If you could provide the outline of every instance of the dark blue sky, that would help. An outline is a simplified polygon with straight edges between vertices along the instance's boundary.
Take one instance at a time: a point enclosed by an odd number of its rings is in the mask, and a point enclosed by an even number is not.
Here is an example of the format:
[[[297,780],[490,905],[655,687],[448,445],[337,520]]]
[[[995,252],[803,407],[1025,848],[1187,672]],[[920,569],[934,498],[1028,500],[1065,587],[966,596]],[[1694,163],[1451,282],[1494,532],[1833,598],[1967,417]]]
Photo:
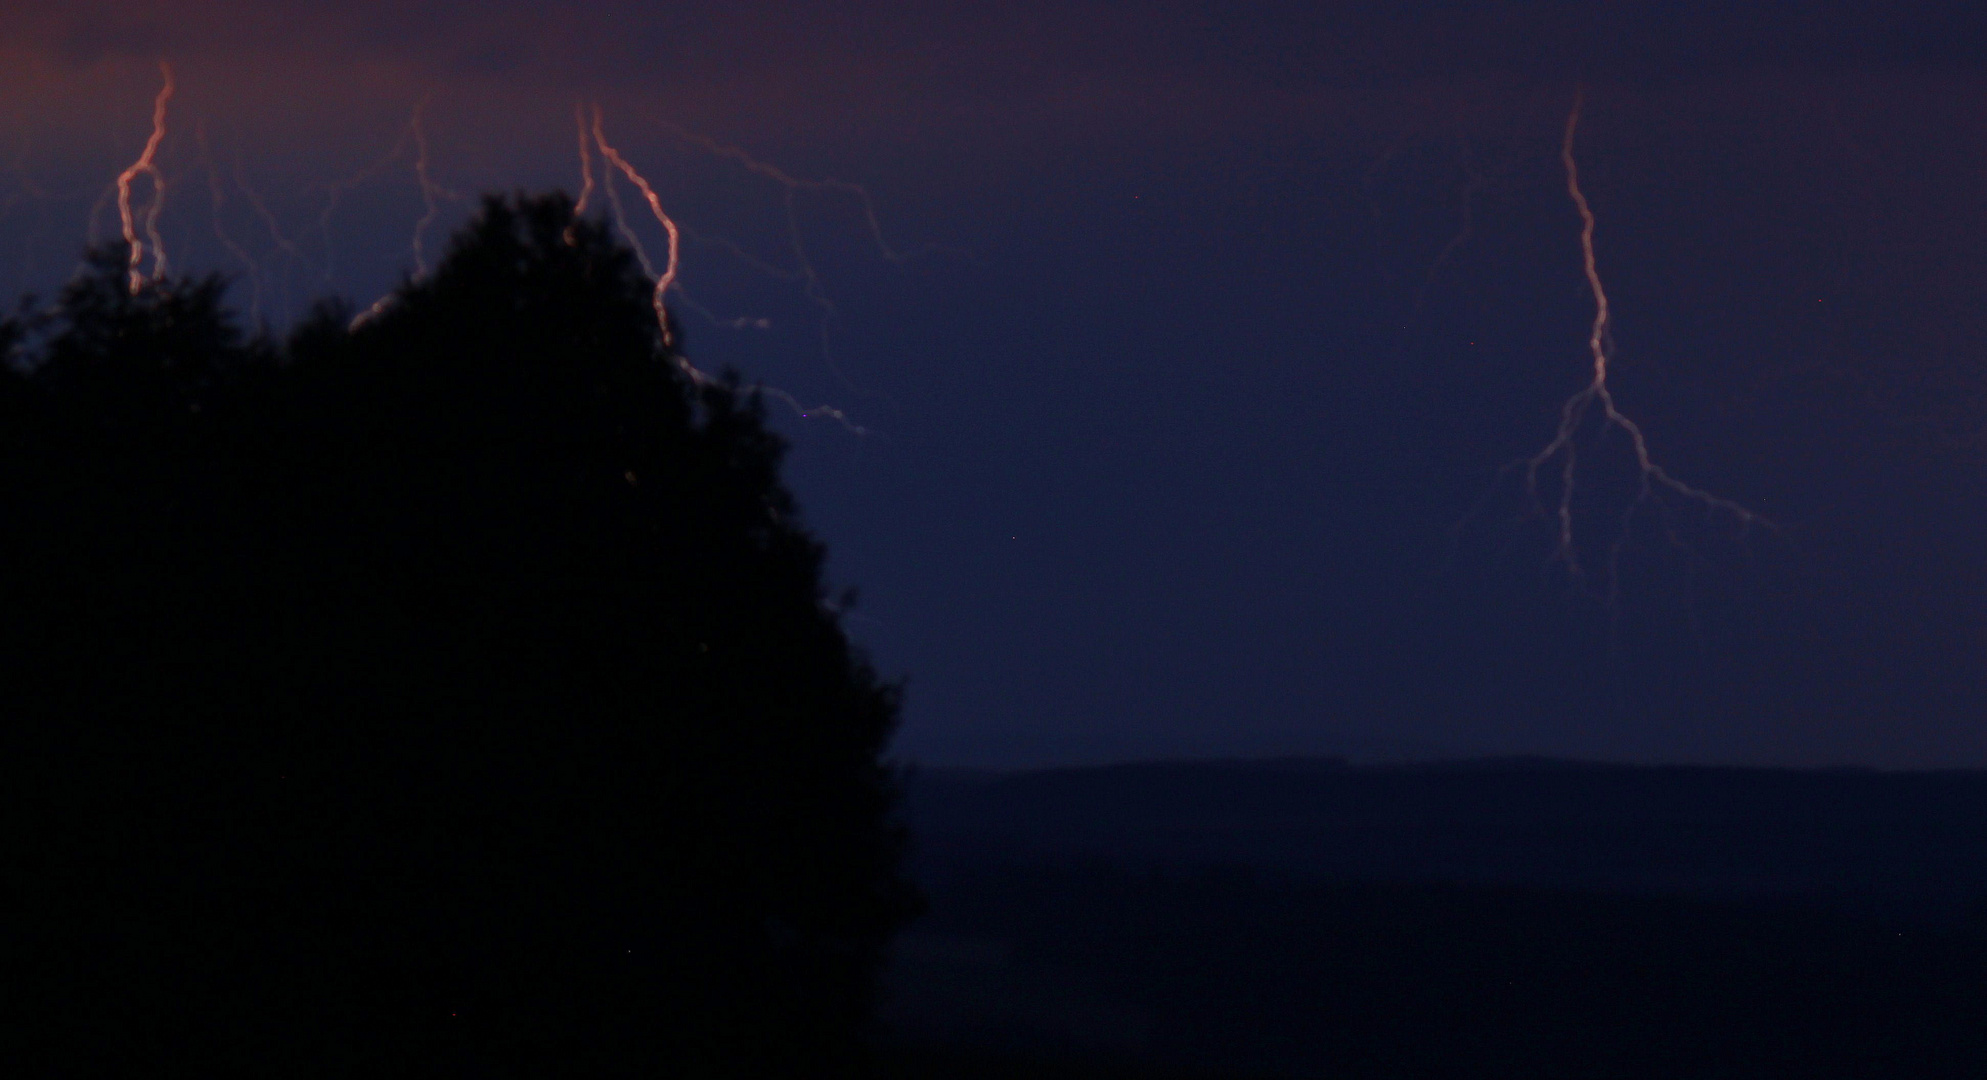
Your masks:
[[[1628,760],[1987,765],[1979,659],[1987,642],[1987,354],[1987,77],[1981,16],[1922,5],[1875,15],[1796,4],[1320,4],[754,5],[509,3],[100,5],[61,14],[2,14],[0,288],[46,290],[67,272],[104,187],[143,145],[159,56],[178,70],[163,227],[178,266],[232,272],[276,322],[325,289],[369,300],[406,269],[421,201],[400,133],[420,100],[436,179],[454,191],[576,184],[569,111],[576,95],[604,103],[611,131],[697,238],[685,250],[688,294],[720,317],[769,318],[771,330],[729,330],[683,311],[692,356],[845,408],[873,435],[793,419],[792,478],[843,582],[862,591],[851,629],[910,690],[901,753],[931,763],[1012,764],[1343,750],[1552,753]],[[1551,532],[1499,470],[1550,441],[1562,401],[1584,383],[1591,301],[1557,151],[1567,109],[1582,84],[1588,100],[1576,147],[1615,320],[1615,391],[1667,469],[1776,523],[1747,530],[1679,501],[1632,518],[1618,565],[1619,598],[1552,563]],[[897,264],[879,256],[846,192],[801,191],[795,217],[835,313],[826,326],[797,283],[753,270],[718,240],[791,269],[782,188],[676,138],[661,121],[736,143],[793,174],[863,183],[892,245],[949,249]],[[1582,457],[1579,553],[1600,567],[1636,478],[1618,438]],[[467,207],[444,199],[444,229]]]

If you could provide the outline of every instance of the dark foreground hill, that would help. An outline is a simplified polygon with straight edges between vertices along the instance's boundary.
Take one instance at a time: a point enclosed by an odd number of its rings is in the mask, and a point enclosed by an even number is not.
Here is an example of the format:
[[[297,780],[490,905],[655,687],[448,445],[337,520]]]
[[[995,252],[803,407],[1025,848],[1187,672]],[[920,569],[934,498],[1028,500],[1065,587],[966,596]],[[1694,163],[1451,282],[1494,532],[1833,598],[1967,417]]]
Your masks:
[[[1624,767],[1515,762],[1354,769],[1326,762],[1176,764],[1014,774],[924,773],[911,790],[919,869],[932,909],[899,943],[889,1015],[900,1038],[925,1047],[977,1047],[1037,1059],[1244,1076],[1785,1077],[1987,1075],[1987,935],[1979,903],[1987,888],[1987,775]]]

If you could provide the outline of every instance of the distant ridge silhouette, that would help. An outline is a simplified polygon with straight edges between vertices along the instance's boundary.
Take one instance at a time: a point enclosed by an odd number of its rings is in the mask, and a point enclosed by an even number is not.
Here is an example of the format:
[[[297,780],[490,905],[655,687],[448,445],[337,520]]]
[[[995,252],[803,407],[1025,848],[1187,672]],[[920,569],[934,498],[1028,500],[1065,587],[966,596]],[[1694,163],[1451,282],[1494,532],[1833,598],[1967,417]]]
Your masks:
[[[1037,1061],[1075,1074],[1161,1076],[1172,1070],[1238,1077],[1670,1080],[1717,1076],[1855,1080],[1876,1076],[1978,1080],[1987,1061],[1987,772],[1902,773],[1624,765],[1527,757],[1361,766],[1318,758],[1161,762],[999,773],[920,770],[909,781],[914,864],[932,905],[899,943],[884,1015],[902,1041],[962,1060]]]
[[[1888,917],[1949,921],[1966,917],[1987,893],[1987,771],[1887,772],[1875,770],[1632,765],[1538,757],[1482,758],[1360,765],[1324,757],[1253,760],[1177,761],[984,773],[921,769],[911,780],[909,806],[919,863],[929,869],[990,858],[993,852],[1025,859],[1101,857],[1129,866],[1234,865],[1316,878],[1528,885],[1815,905]]]

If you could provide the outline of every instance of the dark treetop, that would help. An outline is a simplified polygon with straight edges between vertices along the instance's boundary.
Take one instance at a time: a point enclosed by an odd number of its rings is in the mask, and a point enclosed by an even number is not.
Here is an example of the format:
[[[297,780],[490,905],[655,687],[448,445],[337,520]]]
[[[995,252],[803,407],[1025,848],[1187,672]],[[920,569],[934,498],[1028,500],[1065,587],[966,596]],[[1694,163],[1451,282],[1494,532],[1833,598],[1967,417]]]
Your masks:
[[[431,278],[406,285],[370,320],[328,304],[282,347],[242,339],[213,280],[125,285],[122,250],[99,251],[51,309],[28,306],[0,332],[11,362],[0,384],[0,631],[5,683],[6,945],[13,992],[39,1019],[9,1051],[53,1061],[343,1075],[647,1071],[827,1075],[857,1065],[881,946],[915,904],[899,873],[893,778],[878,757],[897,716],[896,695],[851,647],[823,587],[821,546],[800,528],[755,397],[732,384],[697,387],[671,362],[630,255],[556,198],[488,201]]]

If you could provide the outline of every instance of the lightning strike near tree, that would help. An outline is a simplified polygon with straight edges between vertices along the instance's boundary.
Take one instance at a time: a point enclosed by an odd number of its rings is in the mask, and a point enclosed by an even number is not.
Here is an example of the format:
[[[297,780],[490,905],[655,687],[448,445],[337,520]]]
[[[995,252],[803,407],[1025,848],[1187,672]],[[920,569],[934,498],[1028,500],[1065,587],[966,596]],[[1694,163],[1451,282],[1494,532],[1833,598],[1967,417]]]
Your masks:
[[[664,270],[659,274],[644,260],[645,268],[655,280],[652,302],[660,324],[665,346],[673,344],[665,306],[665,296],[676,281],[680,265],[681,234],[675,222],[665,211],[658,196],[648,182],[605,138],[602,110],[596,104],[592,116],[592,132],[594,140],[605,160],[628,179],[643,195],[656,219],[663,227],[668,238],[667,260]],[[632,236],[624,216],[619,215],[618,197],[615,204],[623,233]],[[613,195],[611,184],[608,191]]]
[[[877,253],[887,262],[901,264],[923,256],[948,250],[931,244],[906,251],[895,248],[886,239],[871,195],[864,186],[834,178],[810,179],[797,177],[758,159],[742,147],[724,143],[665,121],[652,122],[674,137],[720,159],[729,160],[748,172],[780,186],[793,271],[783,273],[725,240],[708,240],[760,272],[801,282],[803,296],[820,311],[819,329],[822,358],[843,384],[855,389],[836,363],[830,340],[830,321],[837,313],[809,254],[801,228],[798,197],[802,192],[827,192],[853,198],[861,210],[866,234]],[[740,327],[759,325],[747,319],[718,324]]]
[[[651,303],[665,348],[684,374],[700,387],[718,382],[679,352],[669,310],[677,303],[723,328],[765,330],[772,324],[767,318],[720,318],[684,291],[682,276],[685,239],[720,248],[749,268],[775,279],[798,284],[806,301],[822,313],[822,352],[832,370],[836,366],[827,349],[828,320],[836,313],[803,237],[799,197],[812,191],[851,198],[858,204],[868,241],[886,262],[901,263],[942,248],[897,249],[885,238],[873,199],[863,186],[832,178],[815,180],[796,177],[746,152],[671,124],[659,125],[672,137],[780,187],[789,253],[784,259],[767,260],[722,237],[700,236],[673,219],[654,186],[607,136],[602,107],[581,102],[573,111],[581,180],[574,216],[586,214],[604,195],[614,224],[652,282]],[[249,318],[260,322],[268,281],[256,251],[267,249],[285,267],[318,260],[323,282],[333,283],[338,272],[332,224],[347,194],[409,159],[421,206],[409,246],[415,282],[431,274],[428,238],[447,201],[465,198],[437,180],[424,100],[418,104],[385,154],[344,179],[318,185],[324,200],[314,216],[322,259],[308,259],[300,237],[285,232],[266,200],[249,184],[238,153],[227,176],[215,157],[204,120],[196,121],[195,132],[208,183],[210,225],[214,240],[249,275]],[[115,198],[129,257],[129,286],[135,292],[163,278],[169,266],[159,226],[167,184],[157,158],[167,133],[167,111],[176,89],[172,67],[161,61],[162,86],[154,102],[152,131],[139,157],[100,196],[90,215],[92,244],[98,215]],[[665,257],[653,261],[630,217],[617,179],[633,186],[666,236]],[[759,386],[756,391],[791,408],[799,417],[832,419],[859,436],[869,432],[840,409],[827,405],[808,406],[778,387]],[[390,309],[398,294],[390,292],[360,312],[349,324],[353,330]],[[229,217],[241,219],[253,234],[268,233],[251,248]],[[134,188],[140,176],[151,182],[150,201],[143,206]],[[569,228],[566,242],[577,242]]]
[[[591,135],[593,144],[599,150],[604,161],[636,187],[667,236],[667,260],[663,270],[658,274],[628,220],[610,171],[602,180],[620,233],[630,242],[646,274],[655,280],[651,298],[665,347],[669,347],[677,365],[691,380],[701,386],[714,382],[711,376],[698,368],[673,347],[673,333],[669,325],[666,298],[673,288],[681,295],[678,279],[681,262],[682,230],[666,211],[653,187],[605,137],[603,112],[597,104],[592,109]],[[788,391],[762,385],[758,391],[787,405],[801,418],[828,417],[858,436],[869,434],[866,428],[853,422],[844,411],[829,405],[805,406]],[[582,138],[582,164],[587,180],[591,179],[591,164]]]
[[[172,68],[162,61],[159,66],[164,83],[154,101],[152,132],[139,158],[118,176],[116,187],[123,237],[129,251],[131,291],[135,294],[146,284],[147,276],[143,268],[149,240],[152,260],[151,279],[165,274],[167,261],[158,226],[165,195],[165,180],[154,161],[166,132],[167,107],[175,89]],[[144,219],[145,238],[139,238],[132,200],[132,183],[142,174],[152,183],[152,198]]]
[[[275,246],[287,256],[293,259],[302,259],[302,253],[294,241],[285,235],[265,200],[246,178],[240,158],[237,156],[233,164],[232,175],[236,188],[248,202],[256,217],[262,222]]]
[[[410,245],[415,267],[413,281],[425,280],[429,272],[425,243],[426,233],[439,215],[441,199],[460,200],[463,195],[436,182],[432,175],[431,152],[424,121],[427,100],[416,104],[407,126],[392,152],[371,170],[345,185],[349,187],[399,157],[410,141],[415,149],[413,170],[423,204],[423,212],[416,223]],[[382,313],[393,304],[394,294],[390,293],[382,297],[353,319],[350,325],[354,329]],[[327,260],[329,251],[328,219],[340,189],[334,187],[332,201],[325,211],[320,223],[326,228]]]
[[[250,319],[251,324],[260,324],[263,286],[261,269],[249,252],[239,244],[223,225],[223,216],[227,203],[226,195],[207,135],[206,126],[203,120],[196,125],[196,138],[208,180],[212,229],[216,238],[226,250],[246,267],[251,290]]]
[[[246,202],[253,216],[262,226],[275,249],[282,272],[277,279],[285,307],[289,305],[291,270],[304,262],[304,256],[297,243],[284,233],[274,214],[255,187],[247,179],[238,151],[232,163],[231,178],[235,189]]]
[[[574,222],[578,221],[587,211],[596,185],[590,141],[583,104],[575,101],[574,110],[578,149],[582,176],[581,190],[573,210]],[[563,238],[569,246],[575,243],[574,227],[569,225]]]
[[[431,173],[431,154],[424,124],[424,114],[427,102],[423,101],[416,108],[410,121],[411,136],[416,148],[415,173],[423,201],[424,213],[417,222],[412,241],[412,249],[416,265],[415,280],[426,278],[428,271],[425,249],[425,234],[440,213],[439,199],[459,200],[462,195],[434,182]]]
[[[1597,417],[1602,436],[1612,429],[1627,437],[1638,472],[1635,495],[1621,515],[1619,531],[1608,553],[1608,593],[1611,600],[1617,583],[1616,567],[1635,512],[1653,502],[1661,509],[1665,491],[1700,506],[1708,513],[1728,515],[1743,529],[1766,521],[1748,508],[1678,480],[1653,459],[1642,427],[1619,409],[1608,382],[1612,346],[1609,301],[1597,268],[1594,241],[1596,218],[1579,184],[1574,142],[1584,96],[1577,92],[1563,132],[1561,155],[1569,195],[1582,221],[1580,238],[1584,276],[1596,305],[1587,340],[1592,380],[1565,402],[1554,438],[1537,453],[1521,462],[1527,493],[1535,505],[1555,521],[1556,537],[1553,558],[1577,578],[1586,574],[1576,543],[1574,498],[1579,472],[1579,438],[1582,428]],[[1548,510],[1541,493],[1540,474],[1556,471],[1558,486],[1556,503]]]
[[[772,181],[784,189],[791,237],[798,248],[800,241],[794,199],[799,191],[837,192],[853,197],[861,208],[867,233],[879,254],[889,262],[900,263],[941,250],[935,246],[924,246],[906,251],[896,249],[886,241],[870,192],[861,185],[829,177],[820,179],[797,178],[774,166],[758,160],[742,147],[723,143],[666,121],[653,122],[679,139],[699,147],[714,156],[733,161],[747,171]],[[806,258],[804,250],[796,250],[796,258],[804,263]]]
[[[1417,296],[1417,309],[1425,305],[1428,291],[1435,285],[1438,276],[1451,259],[1474,237],[1474,201],[1486,185],[1486,176],[1477,166],[1467,140],[1459,138],[1458,143],[1464,180],[1459,193],[1458,229],[1439,251],[1426,272],[1423,283]]]

